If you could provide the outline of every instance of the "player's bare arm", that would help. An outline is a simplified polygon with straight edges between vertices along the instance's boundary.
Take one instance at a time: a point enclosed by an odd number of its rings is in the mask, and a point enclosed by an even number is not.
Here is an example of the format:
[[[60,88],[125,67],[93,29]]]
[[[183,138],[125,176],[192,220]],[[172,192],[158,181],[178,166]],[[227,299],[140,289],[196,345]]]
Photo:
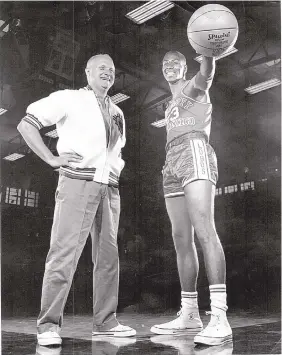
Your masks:
[[[194,87],[202,91],[207,91],[211,87],[213,79],[215,72],[215,58],[213,57],[207,57],[203,56],[203,59],[201,63],[199,72],[196,74],[194,82]]]
[[[215,57],[207,57],[203,56],[203,59],[200,66],[200,69],[196,75],[192,79],[185,89],[184,88],[184,93],[188,96],[196,100],[200,101],[209,102],[209,98],[208,91],[212,84],[213,79],[215,72]]]

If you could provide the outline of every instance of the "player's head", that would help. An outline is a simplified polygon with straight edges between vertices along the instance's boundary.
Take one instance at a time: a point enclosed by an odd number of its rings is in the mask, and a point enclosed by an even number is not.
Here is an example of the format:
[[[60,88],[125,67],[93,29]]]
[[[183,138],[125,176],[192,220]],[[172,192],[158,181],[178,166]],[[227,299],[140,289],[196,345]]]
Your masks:
[[[94,56],[93,56],[88,60],[87,65],[85,70],[87,78],[88,84],[93,88],[103,89],[108,91],[114,83],[115,77],[115,68],[112,58],[107,54],[99,54]]]
[[[185,79],[186,74],[187,70],[186,60],[185,56],[181,53],[177,51],[168,51],[163,58],[162,67],[163,74],[166,80],[170,83],[174,83],[182,79]]]

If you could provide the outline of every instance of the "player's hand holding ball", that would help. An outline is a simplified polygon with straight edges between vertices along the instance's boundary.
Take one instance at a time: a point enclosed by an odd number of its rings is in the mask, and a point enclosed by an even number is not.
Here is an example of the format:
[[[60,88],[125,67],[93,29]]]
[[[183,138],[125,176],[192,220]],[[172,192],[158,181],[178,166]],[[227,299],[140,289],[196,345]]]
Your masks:
[[[216,57],[230,50],[234,46],[238,36],[238,23],[236,18],[232,12],[227,7],[216,4],[212,4],[203,6],[194,12],[189,21],[187,28],[188,39],[191,45],[196,51],[198,53],[208,57]]]

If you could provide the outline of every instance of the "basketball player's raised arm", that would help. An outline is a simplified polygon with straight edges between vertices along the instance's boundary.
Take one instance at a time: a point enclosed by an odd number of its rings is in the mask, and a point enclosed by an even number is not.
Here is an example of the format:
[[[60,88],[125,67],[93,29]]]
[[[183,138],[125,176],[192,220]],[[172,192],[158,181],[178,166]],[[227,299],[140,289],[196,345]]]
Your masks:
[[[200,66],[200,71],[196,74],[194,82],[195,88],[205,91],[209,89],[211,87],[215,71],[215,58],[213,57],[206,57],[204,55]]]

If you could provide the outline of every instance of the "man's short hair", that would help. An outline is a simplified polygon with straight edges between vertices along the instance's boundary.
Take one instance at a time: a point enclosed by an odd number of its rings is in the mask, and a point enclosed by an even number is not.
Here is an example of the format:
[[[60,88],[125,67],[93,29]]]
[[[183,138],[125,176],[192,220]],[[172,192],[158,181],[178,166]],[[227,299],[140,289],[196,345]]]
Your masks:
[[[176,54],[183,63],[186,64],[186,58],[181,52],[177,51],[170,51],[166,53],[164,57],[169,54]]]
[[[98,54],[97,54],[91,57],[87,62],[86,68],[88,68],[92,61],[98,57],[102,56],[106,56],[110,58],[112,61],[112,59],[109,54],[104,53],[100,53]]]

